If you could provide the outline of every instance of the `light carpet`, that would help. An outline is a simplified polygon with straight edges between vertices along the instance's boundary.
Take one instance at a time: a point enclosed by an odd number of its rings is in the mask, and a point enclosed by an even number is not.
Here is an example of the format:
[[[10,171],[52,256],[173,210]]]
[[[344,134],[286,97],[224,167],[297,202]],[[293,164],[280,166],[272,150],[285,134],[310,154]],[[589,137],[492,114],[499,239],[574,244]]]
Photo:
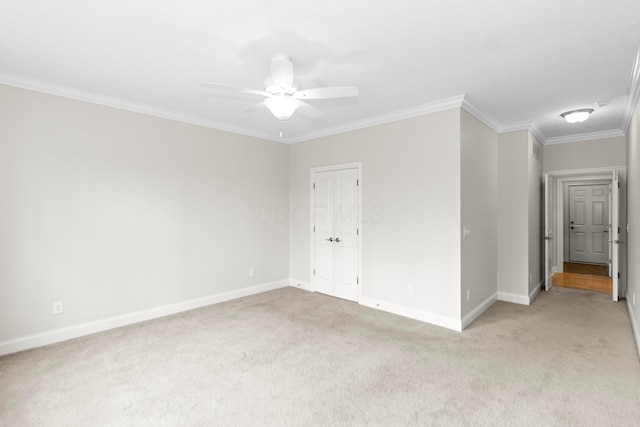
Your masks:
[[[555,289],[539,295],[531,306],[497,302],[462,334],[336,299],[290,287],[2,357],[0,361],[0,426],[330,426],[478,425],[561,426],[623,426],[640,424],[640,366],[624,301],[614,304],[605,294],[569,289]]]

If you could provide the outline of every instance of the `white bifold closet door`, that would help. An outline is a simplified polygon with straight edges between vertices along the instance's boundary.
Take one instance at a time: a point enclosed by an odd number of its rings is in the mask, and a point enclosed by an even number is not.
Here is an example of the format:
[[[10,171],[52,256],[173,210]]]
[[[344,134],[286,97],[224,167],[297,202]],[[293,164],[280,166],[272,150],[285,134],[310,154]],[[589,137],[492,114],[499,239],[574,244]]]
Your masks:
[[[359,188],[358,169],[343,169],[345,170],[326,171],[314,173],[314,212],[313,216],[314,224],[314,250],[313,283],[316,291],[348,300],[357,301],[359,281],[358,273],[359,251]]]

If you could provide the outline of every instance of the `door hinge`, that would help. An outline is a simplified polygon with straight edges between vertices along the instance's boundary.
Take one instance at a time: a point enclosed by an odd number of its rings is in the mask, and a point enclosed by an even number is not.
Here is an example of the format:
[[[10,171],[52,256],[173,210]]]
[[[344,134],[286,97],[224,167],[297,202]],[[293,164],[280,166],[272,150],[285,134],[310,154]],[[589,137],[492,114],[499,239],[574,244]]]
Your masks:
[[[356,234],[359,235],[359,228],[356,229]]]
[[[316,230],[316,228],[314,225],[313,227],[313,232],[317,231]]]
[[[357,275],[357,284],[359,284],[359,278]]]
[[[316,187],[315,181],[312,185],[313,189],[317,188]]]
[[[621,278],[621,274],[619,271],[617,274],[617,278],[620,279]]]
[[[621,185],[619,181],[617,184],[618,189],[619,188],[621,188]]]
[[[313,269],[313,276],[315,276],[316,272],[315,274],[315,269]]]
[[[359,186],[359,179],[356,180],[356,185]]]

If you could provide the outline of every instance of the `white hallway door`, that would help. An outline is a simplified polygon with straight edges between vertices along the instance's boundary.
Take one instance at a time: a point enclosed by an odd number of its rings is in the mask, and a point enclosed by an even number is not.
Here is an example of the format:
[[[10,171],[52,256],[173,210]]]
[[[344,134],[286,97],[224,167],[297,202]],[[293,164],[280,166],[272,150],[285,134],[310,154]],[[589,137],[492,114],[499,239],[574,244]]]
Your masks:
[[[608,185],[571,185],[569,189],[570,205],[569,211],[570,219],[570,248],[569,255],[570,261],[601,264],[608,264],[609,260],[608,226],[609,228]]]
[[[312,276],[314,288],[318,292],[353,301],[358,301],[359,293],[358,289],[359,283],[359,208],[360,204],[359,179],[359,170],[355,168],[313,172],[313,264]]]

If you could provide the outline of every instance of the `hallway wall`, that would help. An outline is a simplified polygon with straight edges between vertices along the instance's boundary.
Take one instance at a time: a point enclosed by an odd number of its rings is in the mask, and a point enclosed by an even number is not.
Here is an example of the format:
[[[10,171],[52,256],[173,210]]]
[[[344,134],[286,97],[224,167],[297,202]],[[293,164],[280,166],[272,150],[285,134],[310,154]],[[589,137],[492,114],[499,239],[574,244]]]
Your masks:
[[[568,143],[545,145],[543,155],[543,172],[608,167],[625,166],[627,157],[626,148],[626,136]]]

